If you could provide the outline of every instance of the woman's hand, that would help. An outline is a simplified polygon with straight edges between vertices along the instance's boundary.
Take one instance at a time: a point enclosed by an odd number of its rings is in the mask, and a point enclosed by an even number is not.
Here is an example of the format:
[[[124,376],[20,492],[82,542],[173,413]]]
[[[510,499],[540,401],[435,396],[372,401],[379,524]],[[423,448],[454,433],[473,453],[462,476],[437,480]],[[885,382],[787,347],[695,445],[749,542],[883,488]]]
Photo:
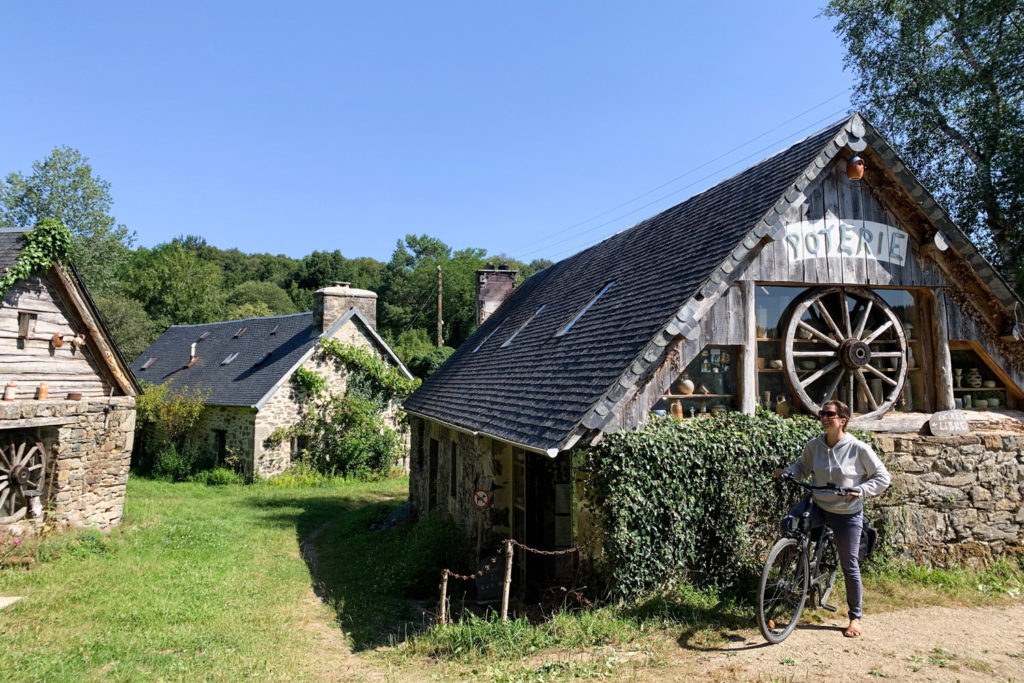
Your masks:
[[[862,496],[861,490],[856,489],[846,489],[844,495],[847,500],[853,500]]]
[[[777,479],[781,479],[786,469],[782,468],[776,468],[774,471],[773,476]]]

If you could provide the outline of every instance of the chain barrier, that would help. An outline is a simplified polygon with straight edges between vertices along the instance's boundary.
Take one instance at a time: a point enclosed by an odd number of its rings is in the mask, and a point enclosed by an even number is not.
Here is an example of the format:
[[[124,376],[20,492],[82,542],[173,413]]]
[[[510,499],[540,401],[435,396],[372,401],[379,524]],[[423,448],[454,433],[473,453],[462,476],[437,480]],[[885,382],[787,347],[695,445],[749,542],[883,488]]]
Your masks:
[[[568,549],[562,550],[548,551],[531,548],[513,539],[509,539],[513,545],[517,546],[525,551],[541,555],[551,556],[564,555],[574,553],[592,544],[593,540],[578,546]]]
[[[550,551],[535,549],[525,545],[513,539],[507,539],[493,556],[489,558],[482,568],[475,573],[466,575],[459,574],[449,569],[442,570],[444,574],[452,578],[467,581],[476,580],[492,569],[497,564],[499,557],[504,554],[502,549],[506,542],[510,542],[515,546],[525,551],[541,555],[552,556],[571,554],[577,552],[593,543],[593,540],[586,543],[569,549]]]
[[[468,581],[477,579],[481,577],[487,572],[491,570],[493,566],[497,564],[499,555],[504,554],[499,547],[499,551],[486,562],[483,568],[472,574],[468,575],[462,575],[454,572],[448,569],[443,570],[443,573],[450,577],[461,580]]]

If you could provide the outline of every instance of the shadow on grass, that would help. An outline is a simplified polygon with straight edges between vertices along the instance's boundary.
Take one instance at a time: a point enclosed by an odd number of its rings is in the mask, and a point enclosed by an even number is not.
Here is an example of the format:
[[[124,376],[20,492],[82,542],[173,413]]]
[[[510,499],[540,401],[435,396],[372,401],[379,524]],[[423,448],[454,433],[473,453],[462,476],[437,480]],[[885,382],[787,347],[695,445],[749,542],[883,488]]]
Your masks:
[[[335,611],[337,622],[351,638],[354,650],[358,651],[396,643],[432,625],[424,606],[431,612],[437,601],[440,572],[443,567],[458,567],[465,545],[462,537],[451,523],[433,518],[380,531],[372,529],[404,501],[396,499],[378,502],[340,498],[296,496],[257,501],[256,507],[277,511],[268,520],[293,523],[317,595]]]

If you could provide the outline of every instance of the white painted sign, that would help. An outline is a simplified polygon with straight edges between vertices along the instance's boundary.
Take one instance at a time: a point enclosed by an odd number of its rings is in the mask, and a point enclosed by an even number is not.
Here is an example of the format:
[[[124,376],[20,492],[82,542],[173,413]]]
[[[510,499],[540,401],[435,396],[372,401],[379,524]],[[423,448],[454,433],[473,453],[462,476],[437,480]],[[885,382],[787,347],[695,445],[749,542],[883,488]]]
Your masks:
[[[929,420],[929,425],[931,433],[935,436],[948,436],[958,434],[965,434],[970,432],[970,428],[965,413],[958,410],[936,412]]]
[[[809,224],[801,223],[788,226],[785,237],[786,249],[792,261],[820,258],[867,257],[882,262],[905,265],[910,246],[908,233],[896,227],[872,221],[843,221],[827,225],[823,219]]]

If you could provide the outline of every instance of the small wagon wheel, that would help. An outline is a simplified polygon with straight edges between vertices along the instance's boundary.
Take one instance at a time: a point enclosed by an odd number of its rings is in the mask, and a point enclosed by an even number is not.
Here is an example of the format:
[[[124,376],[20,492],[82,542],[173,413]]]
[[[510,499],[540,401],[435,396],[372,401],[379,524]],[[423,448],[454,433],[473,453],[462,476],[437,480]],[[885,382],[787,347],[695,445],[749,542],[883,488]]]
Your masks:
[[[867,418],[880,416],[892,408],[903,390],[908,368],[906,336],[901,322],[888,304],[873,292],[860,288],[827,287],[807,290],[792,303],[784,337],[784,361],[786,377],[796,395],[808,410],[816,413],[827,400],[841,400]],[[868,380],[879,380],[873,384],[883,387],[881,392],[872,392]]]
[[[15,443],[10,441],[9,447],[0,448],[0,524],[11,523],[25,517],[30,505],[30,498],[42,496],[45,481],[46,461],[46,453],[41,443],[30,444],[26,442]]]

